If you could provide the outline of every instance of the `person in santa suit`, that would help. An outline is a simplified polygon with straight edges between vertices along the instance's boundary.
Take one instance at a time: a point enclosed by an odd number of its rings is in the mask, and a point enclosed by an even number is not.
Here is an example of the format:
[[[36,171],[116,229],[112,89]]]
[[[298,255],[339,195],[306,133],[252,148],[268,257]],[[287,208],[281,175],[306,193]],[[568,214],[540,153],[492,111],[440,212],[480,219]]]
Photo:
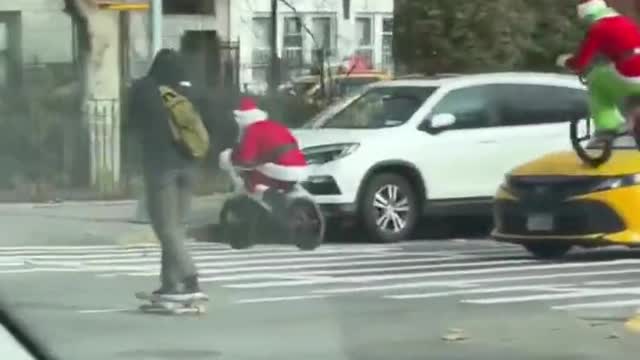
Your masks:
[[[249,97],[245,97],[240,100],[239,108],[234,111],[234,116],[239,126],[240,132],[240,142],[235,148],[223,151],[220,156],[220,166],[230,174],[236,185],[236,189],[242,189],[259,199],[263,199],[268,202],[282,201],[282,193],[292,190],[295,184],[307,179],[307,163],[304,155],[298,146],[297,141],[288,128],[282,124],[268,118],[268,114],[257,107],[255,101]],[[236,172],[235,167],[251,169],[248,171]]]
[[[558,65],[566,67],[578,74],[586,75],[589,98],[590,112],[595,124],[597,137],[609,137],[624,130],[625,121],[618,107],[627,96],[640,95],[640,29],[631,18],[619,14],[603,0],[581,0],[577,8],[579,18],[589,24],[588,32],[575,55],[561,55],[557,61]],[[603,57],[609,60],[609,64],[591,64],[598,57]]]

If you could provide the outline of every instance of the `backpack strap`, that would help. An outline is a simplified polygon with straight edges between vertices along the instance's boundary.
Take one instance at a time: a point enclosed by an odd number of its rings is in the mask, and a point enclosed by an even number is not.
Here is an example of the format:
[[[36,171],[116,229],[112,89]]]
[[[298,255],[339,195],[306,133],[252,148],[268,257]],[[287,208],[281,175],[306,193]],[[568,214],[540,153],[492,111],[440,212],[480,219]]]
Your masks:
[[[164,85],[159,87],[159,90],[162,98],[164,102],[167,102],[177,97],[178,95],[176,91],[172,88]]]

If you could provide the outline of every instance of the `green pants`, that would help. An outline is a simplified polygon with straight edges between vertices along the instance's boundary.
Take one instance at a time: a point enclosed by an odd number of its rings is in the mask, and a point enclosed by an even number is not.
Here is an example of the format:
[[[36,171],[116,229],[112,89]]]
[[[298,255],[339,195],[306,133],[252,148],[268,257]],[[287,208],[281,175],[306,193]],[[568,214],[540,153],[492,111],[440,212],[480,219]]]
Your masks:
[[[597,65],[587,76],[587,84],[589,91],[589,102],[590,112],[596,127],[596,131],[621,130],[625,123],[624,117],[621,113],[619,108],[627,97],[640,95],[640,81],[634,83],[623,78],[612,65]]]

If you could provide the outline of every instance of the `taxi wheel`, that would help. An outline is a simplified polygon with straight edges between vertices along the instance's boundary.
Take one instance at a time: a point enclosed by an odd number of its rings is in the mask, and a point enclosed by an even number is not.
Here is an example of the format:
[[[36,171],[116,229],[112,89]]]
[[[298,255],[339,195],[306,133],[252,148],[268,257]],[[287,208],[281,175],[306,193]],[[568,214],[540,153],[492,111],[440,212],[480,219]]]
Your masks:
[[[568,244],[557,244],[542,243],[538,244],[527,244],[523,246],[533,255],[538,258],[544,259],[548,259],[559,258],[563,256],[571,249],[572,245]]]

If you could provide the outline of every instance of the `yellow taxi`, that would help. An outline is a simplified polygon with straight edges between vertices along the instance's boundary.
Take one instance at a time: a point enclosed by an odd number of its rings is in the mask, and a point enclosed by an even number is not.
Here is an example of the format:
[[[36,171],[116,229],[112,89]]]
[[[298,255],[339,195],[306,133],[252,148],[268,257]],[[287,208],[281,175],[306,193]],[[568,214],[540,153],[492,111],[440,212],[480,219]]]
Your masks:
[[[616,139],[613,144],[613,152],[609,161],[596,168],[586,165],[571,151],[552,153],[519,166],[506,175],[505,181],[499,188],[495,197],[493,214],[494,220],[493,239],[522,245],[534,255],[541,258],[561,257],[574,246],[593,247],[613,245],[640,246],[640,155],[633,137],[626,135]],[[587,149],[599,146],[596,142],[591,142]]]

